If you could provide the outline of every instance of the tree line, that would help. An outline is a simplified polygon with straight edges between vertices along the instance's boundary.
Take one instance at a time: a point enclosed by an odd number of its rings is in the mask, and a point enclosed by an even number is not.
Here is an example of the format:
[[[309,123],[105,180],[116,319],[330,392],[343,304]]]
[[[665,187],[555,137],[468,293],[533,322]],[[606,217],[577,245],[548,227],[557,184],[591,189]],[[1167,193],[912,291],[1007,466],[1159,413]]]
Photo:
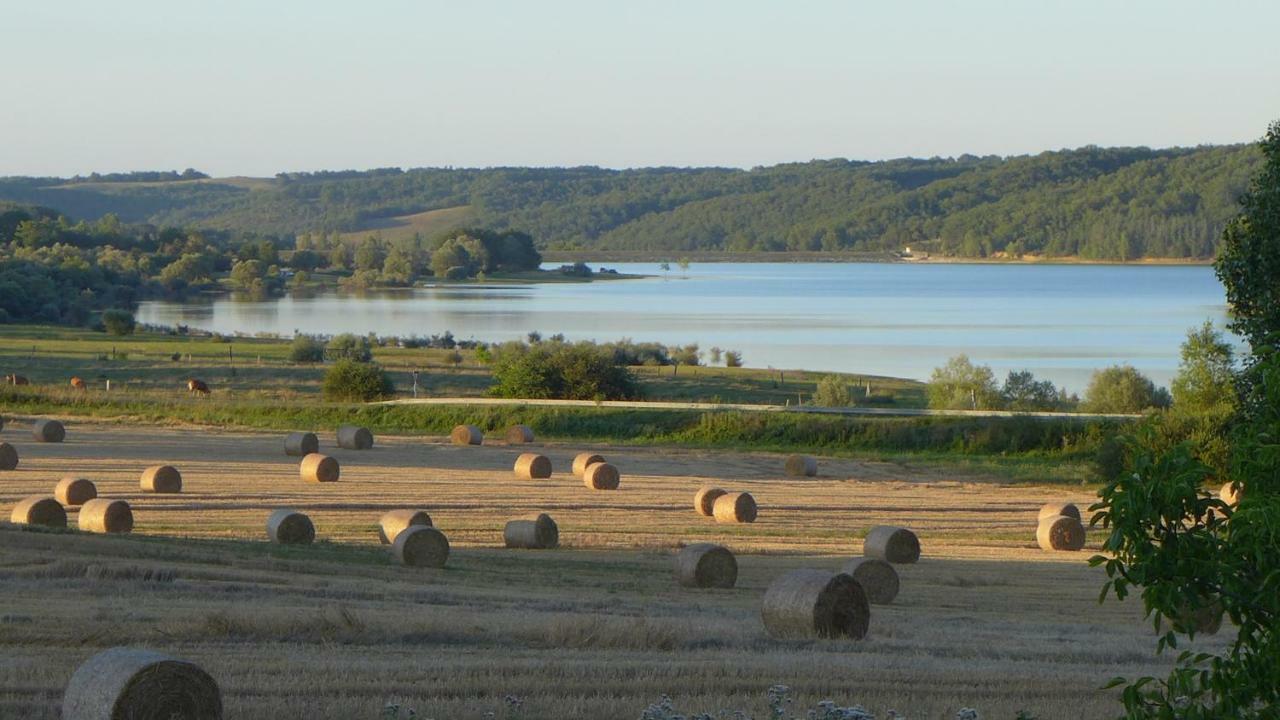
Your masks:
[[[653,168],[614,170],[593,167],[456,169],[434,168],[284,173],[258,187],[210,182],[69,187],[59,178],[0,178],[0,199],[59,207],[78,219],[114,213],[126,221],[270,233],[281,236],[359,231],[378,219],[467,205],[473,225],[493,231],[520,230],[539,239],[541,249],[667,252],[898,251],[903,248],[963,257],[1075,256],[1105,260],[1130,260],[1144,257],[1207,258],[1214,256],[1223,230],[1261,159],[1256,146],[1239,145],[1167,149],[1090,147],[1014,157],[907,158],[878,162],[827,160],[752,168]]]

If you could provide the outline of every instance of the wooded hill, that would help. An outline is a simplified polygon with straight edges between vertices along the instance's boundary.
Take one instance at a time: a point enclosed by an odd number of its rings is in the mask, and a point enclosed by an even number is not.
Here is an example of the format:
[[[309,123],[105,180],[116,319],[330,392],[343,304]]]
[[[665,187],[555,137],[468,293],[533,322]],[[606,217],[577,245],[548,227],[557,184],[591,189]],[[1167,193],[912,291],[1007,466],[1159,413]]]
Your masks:
[[[796,251],[896,251],[907,245],[933,253],[971,257],[1035,254],[1109,260],[1212,257],[1224,223],[1237,213],[1237,199],[1260,166],[1260,154],[1252,144],[1168,149],[1088,147],[1029,156],[902,159],[878,162],[826,160],[741,170],[721,168],[653,168],[613,171],[596,167],[378,170],[279,174],[273,179],[201,177],[201,173],[148,173],[62,178],[0,177],[0,199],[53,207],[74,218],[94,220],[110,212],[126,222],[255,232],[285,237],[307,233],[391,232],[434,226],[420,219],[443,209],[460,224],[530,233],[543,249],[664,253]]]

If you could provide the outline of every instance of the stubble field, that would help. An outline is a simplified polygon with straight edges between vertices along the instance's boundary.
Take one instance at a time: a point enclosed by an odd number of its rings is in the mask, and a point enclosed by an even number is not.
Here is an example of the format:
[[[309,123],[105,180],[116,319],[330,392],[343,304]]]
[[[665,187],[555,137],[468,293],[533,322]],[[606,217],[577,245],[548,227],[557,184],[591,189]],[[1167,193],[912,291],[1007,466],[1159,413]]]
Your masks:
[[[30,493],[50,494],[58,477],[76,474],[96,481],[99,495],[127,499],[134,508],[136,530],[130,537],[27,531],[0,524],[0,717],[57,718],[62,688],[77,664],[104,646],[144,645],[197,661],[221,683],[228,718],[379,718],[389,702],[425,718],[633,718],[664,693],[684,712],[742,711],[765,718],[765,690],[772,684],[791,686],[797,715],[823,698],[914,718],[951,718],[960,707],[975,707],[987,718],[1011,718],[1024,708],[1042,719],[1112,717],[1119,710],[1112,692],[1097,689],[1113,676],[1158,672],[1168,661],[1154,657],[1154,635],[1135,602],[1097,604],[1102,575],[1085,564],[1102,537],[1095,531],[1082,553],[1044,553],[1033,542],[1037,508],[1048,501],[1090,502],[1091,490],[1021,485],[893,463],[821,458],[819,478],[787,478],[779,455],[679,449],[560,445],[453,447],[439,437],[381,437],[370,452],[336,449],[331,431],[320,433],[322,449],[343,463],[339,483],[303,483],[278,434],[70,423],[64,444],[39,444],[15,421],[0,433],[22,456],[18,470],[0,473],[0,511]],[[768,638],[759,619],[759,599],[773,577],[796,567],[836,568],[860,552],[865,530],[886,523],[910,527],[920,535],[924,556],[916,565],[899,566],[903,592],[890,606],[873,606],[869,636],[861,641],[781,641]],[[425,570],[396,566],[376,536],[377,519],[386,509],[424,507],[453,546],[447,569]],[[719,541],[739,554],[740,580],[733,590],[690,590],[673,583],[669,556],[681,543]],[[757,523],[723,526],[692,511],[693,493],[705,483],[752,492],[761,507]],[[530,511],[550,512],[561,528],[560,550],[518,551],[501,548],[505,520]],[[313,517],[319,542],[307,548],[267,544],[265,518],[277,507],[293,507]],[[617,492],[590,491],[567,470],[579,450],[601,452],[624,474]],[[184,474],[182,495],[146,495],[137,486],[144,466],[171,463]],[[516,456],[527,449],[546,453],[557,471],[551,480],[516,480],[510,470]],[[1196,643],[1219,648],[1228,632]]]

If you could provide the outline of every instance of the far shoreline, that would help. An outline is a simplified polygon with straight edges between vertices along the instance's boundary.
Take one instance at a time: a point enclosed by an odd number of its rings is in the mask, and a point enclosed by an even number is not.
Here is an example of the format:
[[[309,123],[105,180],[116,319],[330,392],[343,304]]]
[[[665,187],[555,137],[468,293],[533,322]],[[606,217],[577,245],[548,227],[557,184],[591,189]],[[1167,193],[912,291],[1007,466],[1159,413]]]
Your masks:
[[[1212,258],[1146,258],[1124,261],[1080,258],[1075,256],[1024,256],[1018,259],[941,256],[906,258],[889,253],[834,253],[812,252],[744,253],[687,253],[668,256],[648,253],[604,252],[580,252],[556,250],[542,250],[545,263],[582,262],[592,264],[627,263],[676,264],[677,258],[686,259],[692,264],[737,263],[830,263],[835,264],[994,265],[1093,265],[1136,266],[1211,266],[1215,263]]]

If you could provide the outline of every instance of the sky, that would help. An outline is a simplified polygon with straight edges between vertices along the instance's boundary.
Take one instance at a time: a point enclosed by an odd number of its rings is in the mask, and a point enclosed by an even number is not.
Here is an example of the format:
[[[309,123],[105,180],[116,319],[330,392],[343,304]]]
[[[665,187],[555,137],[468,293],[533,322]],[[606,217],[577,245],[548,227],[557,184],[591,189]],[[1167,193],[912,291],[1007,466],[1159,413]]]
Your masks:
[[[753,166],[836,157],[872,160],[903,156],[1012,155],[1087,145],[1163,147],[1255,141],[1280,114],[1280,2],[1091,0],[1017,2],[823,1],[433,1],[163,0],[0,0],[0,98],[0,175],[59,175],[193,167],[216,176],[395,166]]]

